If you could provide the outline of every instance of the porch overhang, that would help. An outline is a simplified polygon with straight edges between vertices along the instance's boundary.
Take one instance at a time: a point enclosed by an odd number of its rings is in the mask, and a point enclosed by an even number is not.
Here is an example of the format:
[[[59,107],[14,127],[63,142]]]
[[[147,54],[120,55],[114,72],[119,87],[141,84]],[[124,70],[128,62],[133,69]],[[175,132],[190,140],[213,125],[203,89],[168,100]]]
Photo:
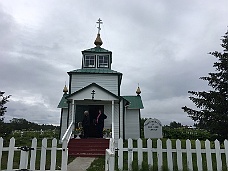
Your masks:
[[[114,94],[107,90],[95,83],[93,83],[75,92],[70,95],[66,96],[66,98],[67,100],[82,101],[94,102],[99,101],[118,101],[122,98]]]

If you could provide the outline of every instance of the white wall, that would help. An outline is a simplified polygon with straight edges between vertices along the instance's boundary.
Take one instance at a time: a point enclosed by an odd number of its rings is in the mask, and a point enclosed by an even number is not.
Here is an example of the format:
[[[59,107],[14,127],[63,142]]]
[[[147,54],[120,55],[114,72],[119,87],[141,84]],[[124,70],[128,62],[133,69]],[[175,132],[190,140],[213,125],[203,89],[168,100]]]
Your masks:
[[[107,118],[104,123],[104,128],[107,129],[111,129],[112,127],[112,105],[110,100],[110,104],[105,104],[104,108],[104,112],[107,116]],[[114,108],[114,114],[115,112],[114,117],[114,137],[115,139],[119,139],[119,104],[117,103],[115,103]]]
[[[61,115],[62,115],[61,120],[62,125],[61,126],[60,138],[61,140],[63,136],[67,129],[67,121],[68,109],[65,108],[61,109],[61,111],[62,112]]]
[[[118,75],[114,75],[98,74],[74,74],[72,75],[71,86],[71,93],[75,92],[76,91],[80,90],[80,89],[85,87],[92,83],[95,83],[106,89],[111,92],[115,94],[116,95],[118,95]]]
[[[123,138],[123,113],[125,109],[125,107],[123,107],[123,100],[121,100],[120,105],[120,121],[119,126],[120,126],[119,130],[120,128],[120,137]]]
[[[88,99],[92,99],[92,97],[91,93],[94,89],[95,93],[94,96],[94,100],[110,101],[114,100],[118,100],[118,98],[117,98],[111,94],[109,93],[108,93],[100,88],[96,86],[91,86],[86,89],[84,89],[84,90],[77,93],[70,97],[69,99],[80,100]]]
[[[136,139],[140,138],[140,133],[139,116],[139,109],[127,109],[125,115],[125,139],[132,138],[132,139]]]

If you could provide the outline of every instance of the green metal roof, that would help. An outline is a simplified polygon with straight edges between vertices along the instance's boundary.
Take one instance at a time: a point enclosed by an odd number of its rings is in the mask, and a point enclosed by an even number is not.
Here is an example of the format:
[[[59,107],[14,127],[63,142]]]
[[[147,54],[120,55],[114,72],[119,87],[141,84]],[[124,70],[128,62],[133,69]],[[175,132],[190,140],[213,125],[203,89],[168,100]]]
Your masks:
[[[98,47],[91,48],[86,50],[82,51],[82,53],[87,52],[94,52],[105,53],[109,52],[107,53],[113,53],[110,51],[105,49],[98,46]]]
[[[137,96],[122,96],[123,98],[130,102],[128,109],[143,109],[144,108],[143,105],[141,98],[141,96],[139,95]]]
[[[101,68],[97,69],[93,68],[94,69],[90,68],[85,68],[83,69],[78,69],[68,72],[69,73],[94,73],[109,74],[117,74],[122,75],[122,73],[109,69]]]
[[[63,96],[59,103],[58,108],[68,108],[67,99],[65,98],[69,95],[65,93],[64,95],[63,93]]]

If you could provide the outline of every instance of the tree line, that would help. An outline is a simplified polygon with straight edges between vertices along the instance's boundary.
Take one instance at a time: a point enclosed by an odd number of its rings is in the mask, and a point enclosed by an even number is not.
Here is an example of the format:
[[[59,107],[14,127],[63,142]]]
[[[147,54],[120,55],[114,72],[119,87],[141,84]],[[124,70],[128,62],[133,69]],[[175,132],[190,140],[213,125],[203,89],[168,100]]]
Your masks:
[[[46,124],[39,124],[32,122],[25,120],[27,119],[19,118],[13,118],[9,123],[5,123],[4,120],[4,115],[7,111],[7,107],[4,105],[9,102],[9,97],[10,99],[11,95],[5,95],[4,96],[5,92],[0,91],[0,137],[3,137],[9,135],[12,131],[17,130],[28,130],[26,131],[32,130],[37,131],[42,129],[43,131],[46,130],[50,130],[59,129],[59,126],[50,125]]]
[[[49,130],[58,130],[59,128],[59,126],[50,125],[46,124],[39,124],[32,122],[25,120],[27,119],[19,118],[14,118],[8,123],[1,123],[1,126],[4,128],[0,130],[0,137],[9,135],[12,131],[19,130],[33,131],[37,131],[44,130],[42,131]]]

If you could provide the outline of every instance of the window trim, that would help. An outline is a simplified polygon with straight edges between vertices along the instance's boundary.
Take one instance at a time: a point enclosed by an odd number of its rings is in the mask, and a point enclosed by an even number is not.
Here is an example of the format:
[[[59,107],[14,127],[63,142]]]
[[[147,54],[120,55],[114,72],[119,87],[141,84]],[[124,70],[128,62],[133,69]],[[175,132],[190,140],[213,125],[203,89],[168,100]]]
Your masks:
[[[96,55],[91,55],[87,54],[89,55],[84,55],[83,66],[85,68],[96,68]],[[94,65],[92,66],[86,66],[86,57],[94,57]],[[92,60],[91,59],[91,61],[92,61]]]
[[[97,57],[97,68],[109,68],[110,66],[110,55],[108,54],[103,54],[105,55],[102,54],[100,55],[96,55]],[[105,56],[106,58],[107,56],[107,66],[100,66],[99,57],[103,57],[103,61]]]

